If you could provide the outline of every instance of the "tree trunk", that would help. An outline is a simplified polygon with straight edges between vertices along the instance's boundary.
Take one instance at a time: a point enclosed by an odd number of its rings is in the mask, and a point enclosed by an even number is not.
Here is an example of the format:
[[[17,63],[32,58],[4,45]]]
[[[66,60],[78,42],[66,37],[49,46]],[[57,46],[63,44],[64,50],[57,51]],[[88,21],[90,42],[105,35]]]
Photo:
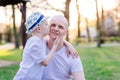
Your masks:
[[[116,19],[118,20],[117,24],[118,22],[118,35],[120,38],[120,16],[117,15],[120,15],[120,0],[117,0],[118,6],[116,8]]]
[[[68,22],[68,24],[70,24],[69,21],[69,7],[71,0],[66,0],[66,2],[65,11],[63,12],[65,17],[67,18]],[[68,29],[68,33],[66,37],[66,40],[69,41],[69,31]]]
[[[26,20],[26,2],[23,2],[22,6],[21,4],[21,9],[20,10],[22,15],[21,22],[20,33],[22,37],[22,45],[24,49],[26,42],[27,38],[27,34],[24,32],[26,32],[26,28],[24,24]]]
[[[9,23],[8,25],[6,20],[6,32],[7,30],[6,35],[6,42],[11,42],[11,36],[12,38],[11,32],[11,28]],[[5,6],[5,15],[8,19],[7,15],[8,16],[7,14],[7,10]]]
[[[17,38],[19,38],[17,34],[17,31],[15,23],[15,10],[14,5],[12,5],[13,15],[13,32],[14,30],[13,34],[14,32],[15,44],[15,48],[19,48],[19,39]]]
[[[104,20],[105,16],[104,18],[104,9],[102,5],[102,15],[101,13],[102,17],[102,21],[101,32],[101,37],[104,37],[105,35],[105,31]]]
[[[100,38],[101,34],[100,36],[100,31],[99,20],[98,7],[97,0],[95,0],[96,6],[96,11],[97,21],[96,26],[97,24],[97,30],[98,34],[97,39],[97,47],[101,47],[101,43]]]
[[[118,34],[120,38],[120,21],[118,24]]]
[[[87,34],[88,42],[91,42],[90,34],[88,26],[88,19],[86,17],[86,28]]]
[[[104,9],[102,4],[102,15],[101,13],[102,18],[102,22],[100,34],[101,36],[100,41],[103,45],[104,42],[105,32],[104,20],[105,21],[104,13]]]
[[[78,16],[78,26],[77,24],[78,29],[78,33],[77,38],[80,38],[81,37],[80,28],[80,14],[79,7],[78,0],[76,0],[76,5]]]

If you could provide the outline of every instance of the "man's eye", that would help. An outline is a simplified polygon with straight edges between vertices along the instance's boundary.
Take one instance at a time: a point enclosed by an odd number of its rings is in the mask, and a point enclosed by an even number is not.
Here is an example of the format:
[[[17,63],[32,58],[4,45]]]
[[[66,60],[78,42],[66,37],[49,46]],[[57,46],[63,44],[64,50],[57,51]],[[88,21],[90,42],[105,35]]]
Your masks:
[[[63,29],[63,26],[59,26],[59,28]]]
[[[55,24],[51,24],[52,27],[55,27],[57,25]]]

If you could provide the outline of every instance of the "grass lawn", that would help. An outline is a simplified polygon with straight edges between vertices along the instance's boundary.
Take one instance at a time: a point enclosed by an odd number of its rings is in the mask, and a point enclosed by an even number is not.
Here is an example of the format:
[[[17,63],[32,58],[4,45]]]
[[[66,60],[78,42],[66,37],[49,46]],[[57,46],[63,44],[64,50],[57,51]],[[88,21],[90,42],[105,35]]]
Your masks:
[[[77,48],[78,51],[81,57],[84,68],[86,79],[87,80],[120,80],[120,68],[119,70],[120,64],[120,47],[104,47],[100,48]]]
[[[0,50],[0,59],[5,60],[16,61],[20,61],[21,59],[22,54],[22,50],[20,49],[14,49],[10,50]]]
[[[120,78],[120,68],[119,70],[120,64],[120,47],[110,47],[94,48],[80,48],[76,47],[76,48],[78,51],[81,57],[85,73],[86,80],[119,80]],[[22,50],[16,49],[14,50],[9,50],[11,51],[4,50],[0,50],[0,59],[6,60],[10,60],[19,61],[21,60],[21,56]],[[12,80],[12,79],[16,72],[18,68],[18,65],[12,65],[14,66],[0,68],[0,80]]]
[[[13,78],[19,67],[18,65],[13,65],[9,67],[4,67],[0,68],[0,80],[13,80]]]

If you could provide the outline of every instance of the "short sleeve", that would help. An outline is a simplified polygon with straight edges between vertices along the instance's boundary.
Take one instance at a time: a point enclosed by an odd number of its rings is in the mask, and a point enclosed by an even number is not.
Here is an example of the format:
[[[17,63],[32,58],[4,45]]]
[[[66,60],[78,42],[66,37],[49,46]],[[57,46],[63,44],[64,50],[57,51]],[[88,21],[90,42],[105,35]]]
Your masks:
[[[71,72],[83,71],[83,68],[82,63],[80,58],[78,58],[74,59],[74,60],[71,65],[72,65],[71,68]]]
[[[30,47],[29,50],[29,55],[33,58],[36,63],[41,63],[46,57],[46,52],[45,54],[46,50],[46,47],[39,41],[34,42],[36,41],[32,42]]]

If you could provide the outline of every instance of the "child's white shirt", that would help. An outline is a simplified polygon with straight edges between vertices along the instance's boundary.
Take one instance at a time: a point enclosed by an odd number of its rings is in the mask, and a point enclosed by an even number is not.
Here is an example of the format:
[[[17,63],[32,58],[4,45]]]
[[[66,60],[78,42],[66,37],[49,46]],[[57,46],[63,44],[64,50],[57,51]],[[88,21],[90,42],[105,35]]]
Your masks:
[[[41,80],[42,75],[44,67],[44,66],[40,64],[46,57],[46,46],[45,42],[36,36],[32,36],[32,37],[28,39],[24,49],[23,51],[23,55],[21,63],[20,62],[20,67],[17,73],[14,78],[14,80]]]

